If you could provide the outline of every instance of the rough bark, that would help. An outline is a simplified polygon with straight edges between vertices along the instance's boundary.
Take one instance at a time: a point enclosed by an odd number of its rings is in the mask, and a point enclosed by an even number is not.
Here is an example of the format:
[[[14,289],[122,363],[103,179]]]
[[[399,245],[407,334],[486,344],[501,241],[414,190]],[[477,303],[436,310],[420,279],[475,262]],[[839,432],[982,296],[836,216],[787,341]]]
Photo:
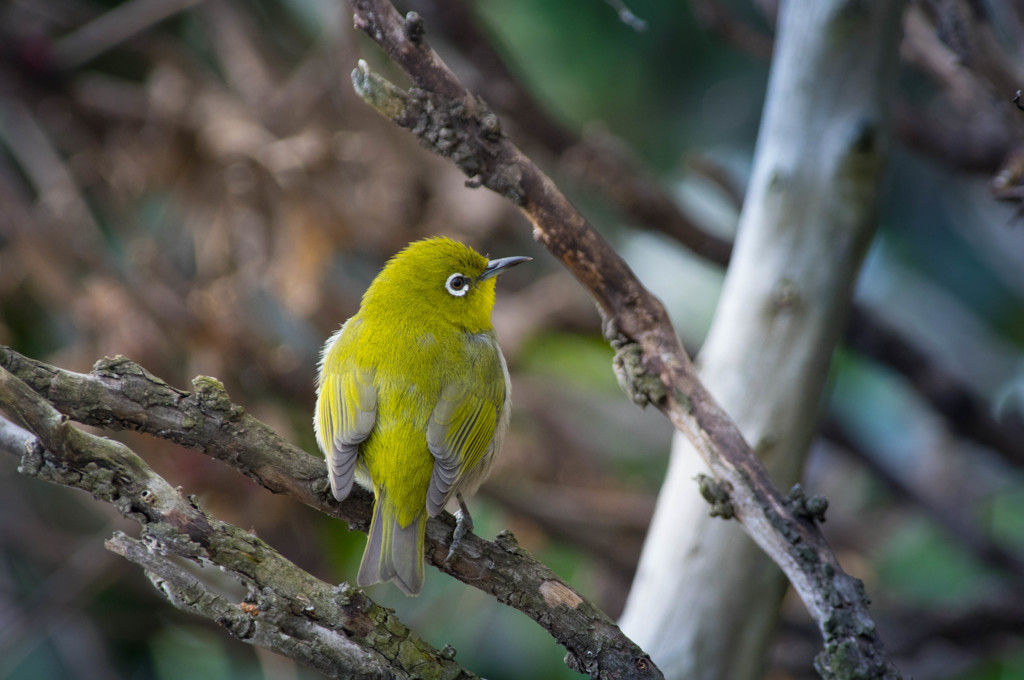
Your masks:
[[[79,430],[41,396],[7,370],[0,368],[0,407],[32,431],[20,431],[8,424],[1,428],[0,444],[14,444],[21,454],[19,473],[86,491],[142,526],[141,541],[117,532],[106,547],[143,567],[161,594],[175,606],[214,621],[235,638],[279,652],[330,677],[365,680],[424,677],[466,679],[475,678],[451,659],[451,654],[436,650],[400,622],[391,611],[374,604],[362,591],[345,584],[334,586],[309,575],[250,532],[213,518],[200,507],[194,495],[187,497],[148,467],[144,460],[123,444]],[[233,576],[248,590],[244,601],[232,602],[181,567],[171,557],[187,558],[201,565],[215,565]]]
[[[192,393],[177,389],[123,357],[100,360],[89,375],[68,371],[23,356],[0,345],[0,376],[11,376],[0,381],[0,406],[10,414],[29,401],[46,400],[35,408],[53,407],[66,418],[110,430],[134,429],[192,448],[225,462],[271,491],[282,493],[364,531],[368,528],[373,497],[358,488],[344,501],[337,502],[330,493],[324,461],[292,445],[232,401],[218,380],[202,376],[195,378]],[[449,512],[427,522],[426,560],[446,573],[485,592],[532,618],[567,649],[566,663],[574,669],[597,678],[661,678],[661,674],[641,649],[626,637],[606,614],[517,544],[513,534],[504,531],[492,543],[472,534],[465,535],[461,549],[452,562],[445,562],[455,524]],[[105,475],[118,471],[114,477],[133,489],[151,477],[169,489],[134,453],[126,450],[140,474],[128,473],[113,460],[97,459],[93,467]],[[0,449],[21,456],[22,444],[11,447],[9,429],[0,426]],[[48,477],[48,480],[72,485],[78,476]],[[62,424],[75,438],[85,434]],[[23,466],[23,471],[33,475],[36,465]],[[36,426],[29,429],[42,438]]]
[[[713,324],[698,360],[702,380],[751,443],[777,485],[786,489],[799,480],[806,452],[818,426],[820,406],[830,359],[848,312],[854,281],[876,225],[878,197],[888,145],[887,110],[892,88],[902,2],[795,0],[784,5],[750,188],[741,217],[737,240]],[[710,517],[693,478],[709,471],[686,438],[676,434],[670,464],[621,624],[672,678],[757,678],[760,674],[785,586],[783,575],[737,527]]]

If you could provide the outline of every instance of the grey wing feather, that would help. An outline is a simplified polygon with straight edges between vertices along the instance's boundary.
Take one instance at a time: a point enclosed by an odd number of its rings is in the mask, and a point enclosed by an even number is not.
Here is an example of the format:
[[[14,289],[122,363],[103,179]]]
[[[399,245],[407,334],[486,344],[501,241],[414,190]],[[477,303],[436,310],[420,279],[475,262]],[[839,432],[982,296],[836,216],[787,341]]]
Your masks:
[[[355,365],[350,355],[346,357],[342,343],[355,342],[360,323],[349,320],[325,345],[320,366],[317,396],[317,409],[314,426],[318,442],[327,460],[329,476],[333,494],[339,500],[346,498],[351,491],[358,465],[359,445],[369,437],[376,421],[377,394],[374,385],[374,373],[372,369],[361,369]]]
[[[345,413],[343,420],[343,426],[336,431],[329,459],[330,477],[333,495],[339,500],[347,498],[353,486],[360,444],[367,439],[376,422],[376,410],[377,394],[372,382],[372,371],[356,371],[354,378],[356,382],[355,388],[357,393],[356,406],[350,409],[346,403],[342,409]]]
[[[435,462],[426,501],[428,515],[435,516],[440,513],[448,499],[450,490],[459,478],[461,467],[457,454],[457,449],[446,447],[445,442],[448,435],[448,430],[461,393],[450,388],[442,391],[428,426],[427,433],[428,448],[434,456]]]
[[[492,332],[475,336],[467,348],[466,371],[443,386],[427,427],[427,444],[435,460],[426,500],[427,513],[436,517],[455,492],[472,492],[484,477],[500,444],[507,424],[509,380],[505,363],[497,344],[497,337]],[[480,441],[486,435],[486,442]]]

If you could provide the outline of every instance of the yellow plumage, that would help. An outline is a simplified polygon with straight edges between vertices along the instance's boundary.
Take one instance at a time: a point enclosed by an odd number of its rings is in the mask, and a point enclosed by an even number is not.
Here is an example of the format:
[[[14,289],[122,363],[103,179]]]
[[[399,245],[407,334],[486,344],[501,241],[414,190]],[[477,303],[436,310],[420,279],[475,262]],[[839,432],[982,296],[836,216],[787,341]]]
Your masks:
[[[319,445],[326,456],[333,493],[339,499],[346,498],[355,480],[375,493],[376,502],[368,540],[357,580],[360,586],[393,579],[406,594],[419,594],[422,586],[425,518],[438,514],[452,497],[473,492],[488,472],[504,436],[510,410],[508,373],[490,319],[494,302],[496,274],[529,258],[487,259],[462,244],[444,237],[415,242],[391,259],[365,293],[360,309],[325,345],[320,367],[314,425]]]

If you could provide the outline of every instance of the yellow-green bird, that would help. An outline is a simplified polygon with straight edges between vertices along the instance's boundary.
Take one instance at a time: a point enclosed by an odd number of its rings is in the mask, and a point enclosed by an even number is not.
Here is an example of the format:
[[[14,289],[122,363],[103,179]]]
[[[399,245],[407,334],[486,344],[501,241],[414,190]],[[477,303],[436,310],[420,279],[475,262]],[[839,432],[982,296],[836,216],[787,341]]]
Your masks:
[[[320,364],[314,430],[327,462],[332,492],[339,501],[347,497],[355,480],[375,493],[375,504],[368,539],[356,582],[362,586],[394,580],[402,591],[413,596],[421,591],[424,578],[424,534],[427,517],[438,515],[452,498],[458,499],[457,523],[449,560],[465,532],[473,527],[461,495],[472,493],[485,478],[502,443],[510,415],[509,376],[490,317],[494,305],[496,276],[510,267],[532,259],[518,256],[489,260],[464,244],[447,238],[432,238],[412,243],[387,263],[363,296],[360,308],[325,344]]]

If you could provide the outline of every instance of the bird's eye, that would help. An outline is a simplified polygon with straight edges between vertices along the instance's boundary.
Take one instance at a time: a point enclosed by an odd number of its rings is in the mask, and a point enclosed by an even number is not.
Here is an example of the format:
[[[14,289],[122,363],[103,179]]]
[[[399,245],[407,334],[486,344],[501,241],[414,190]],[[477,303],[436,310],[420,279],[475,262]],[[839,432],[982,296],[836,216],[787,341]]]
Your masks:
[[[454,273],[448,277],[445,285],[446,289],[451,295],[459,297],[465,296],[469,289],[469,281],[462,273]]]

